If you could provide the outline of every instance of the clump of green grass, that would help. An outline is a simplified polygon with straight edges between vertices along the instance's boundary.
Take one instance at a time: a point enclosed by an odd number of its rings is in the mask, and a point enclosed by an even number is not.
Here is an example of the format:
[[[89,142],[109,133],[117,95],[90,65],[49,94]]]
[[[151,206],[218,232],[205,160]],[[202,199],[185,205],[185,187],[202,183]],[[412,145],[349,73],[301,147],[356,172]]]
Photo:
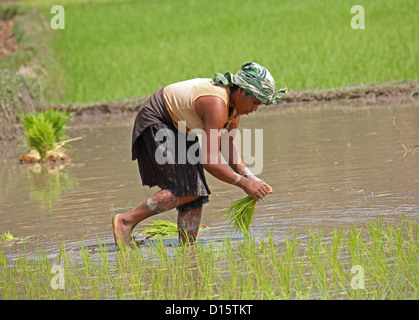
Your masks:
[[[413,154],[419,152],[419,145],[408,147],[407,147],[403,144],[402,144],[404,151],[403,159],[404,158],[406,158],[407,154],[411,153]]]
[[[49,108],[49,109],[42,111],[25,115],[24,116],[24,127],[26,131],[34,130],[38,126],[47,131],[47,135],[52,137],[55,142],[59,142],[69,138],[64,132],[66,125],[67,121],[71,118],[72,114],[65,111],[55,110],[53,108]],[[48,127],[48,129],[45,128]]]
[[[150,237],[153,236],[169,236],[178,234],[178,228],[177,224],[171,221],[161,220],[155,220],[150,223],[145,225],[150,227],[148,228],[141,233],[148,236]],[[200,228],[205,228],[208,226],[206,226],[202,224],[201,223]]]
[[[22,114],[35,111],[37,106],[44,104],[44,89],[43,82],[49,80],[50,74],[46,72],[46,65],[49,69],[54,63],[54,59],[51,53],[53,39],[53,34],[51,28],[45,28],[49,20],[44,17],[41,12],[23,2],[9,1],[5,3],[0,1],[0,20],[14,19],[14,24],[10,36],[14,37],[19,46],[18,50],[14,53],[0,57],[0,140],[9,140],[19,137],[22,133],[19,125],[22,121]]]
[[[56,141],[55,139],[54,130],[51,122],[50,122],[41,115],[41,116],[34,114],[25,116],[25,130],[26,140],[29,146],[37,151],[40,155],[42,160],[44,159],[47,151],[55,148]]]
[[[8,6],[0,6],[0,21],[3,20],[8,20],[14,17],[21,11],[19,7],[15,5],[10,5]]]
[[[19,240],[19,238],[17,238],[12,234],[8,231],[3,233],[0,236],[0,242],[6,241],[10,241]]]
[[[69,137],[63,133],[66,128],[66,123],[70,118],[72,114],[64,111],[56,110],[52,108],[47,110],[24,115],[24,119],[25,139],[30,148],[35,150],[39,153],[41,161],[46,160],[47,152],[57,149],[57,143],[62,142]],[[64,150],[60,150],[61,154]]]
[[[249,196],[240,199],[235,201],[227,208],[223,210],[227,214],[224,218],[225,220],[234,225],[237,230],[241,230],[243,233],[247,233],[249,229],[254,216],[255,208],[257,203],[255,199]]]
[[[178,225],[170,221],[160,220],[155,220],[151,222],[153,223],[147,224],[147,226],[151,226],[142,232],[144,235],[153,236],[167,236],[171,235],[178,234]]]

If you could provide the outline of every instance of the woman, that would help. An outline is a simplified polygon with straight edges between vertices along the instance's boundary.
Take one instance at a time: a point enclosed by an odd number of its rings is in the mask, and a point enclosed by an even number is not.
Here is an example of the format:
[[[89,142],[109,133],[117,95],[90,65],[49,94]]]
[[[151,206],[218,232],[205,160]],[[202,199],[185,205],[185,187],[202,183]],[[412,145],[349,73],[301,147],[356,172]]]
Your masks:
[[[203,204],[207,202],[210,191],[206,182],[203,169],[222,181],[240,187],[247,194],[257,200],[261,200],[271,191],[271,187],[252,174],[238,153],[231,136],[228,141],[228,166],[218,158],[221,136],[210,133],[219,132],[224,128],[228,131],[238,128],[240,117],[256,111],[261,104],[269,105],[275,103],[286,93],[286,89],[282,89],[275,93],[275,81],[267,69],[256,63],[250,62],[242,65],[241,69],[234,75],[230,73],[223,74],[217,73],[213,79],[193,79],[168,85],[158,90],[144,102],[137,115],[134,125],[132,143],[132,159],[137,160],[143,185],[159,186],[161,190],[141,204],[128,212],[115,215],[112,220],[114,237],[117,245],[130,245],[132,231],[138,223],[151,216],[174,208],[178,210],[179,243],[195,242],[199,227]],[[195,129],[201,129],[206,136],[206,146],[200,151],[201,157],[211,161],[190,161],[191,148],[196,145],[197,140],[196,135],[192,141],[189,134]],[[188,133],[188,139],[184,138]]]

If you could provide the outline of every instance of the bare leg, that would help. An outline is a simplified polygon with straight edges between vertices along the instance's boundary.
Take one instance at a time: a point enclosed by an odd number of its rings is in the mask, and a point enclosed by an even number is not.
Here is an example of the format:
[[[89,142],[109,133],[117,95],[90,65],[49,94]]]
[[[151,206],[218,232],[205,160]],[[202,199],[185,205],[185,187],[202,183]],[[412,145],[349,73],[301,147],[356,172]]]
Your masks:
[[[179,243],[182,244],[194,243],[196,239],[199,229],[201,219],[202,207],[198,208],[183,211],[178,211],[178,220],[177,218],[179,237]]]
[[[198,198],[192,196],[178,197],[174,196],[169,190],[161,190],[151,197],[146,201],[138,206],[124,213],[115,215],[112,220],[114,237],[116,245],[129,245],[131,242],[131,234],[136,225],[145,219],[162,212],[167,211],[181,205],[192,201]]]

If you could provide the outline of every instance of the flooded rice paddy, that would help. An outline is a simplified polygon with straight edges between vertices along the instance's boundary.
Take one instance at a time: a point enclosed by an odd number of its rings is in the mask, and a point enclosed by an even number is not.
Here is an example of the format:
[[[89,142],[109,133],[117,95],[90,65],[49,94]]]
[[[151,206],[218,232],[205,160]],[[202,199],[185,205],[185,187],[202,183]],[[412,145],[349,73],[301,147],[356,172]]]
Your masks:
[[[332,238],[332,230],[366,226],[378,218],[386,222],[419,221],[419,148],[419,109],[415,107],[393,107],[262,110],[242,119],[241,128],[263,129],[263,170],[259,177],[269,182],[274,191],[256,206],[255,218],[251,226],[251,236],[256,239],[268,236],[271,243],[280,243],[291,236],[297,241],[308,241],[312,236],[308,230],[320,230],[323,239]],[[84,245],[91,251],[105,249],[111,254],[116,251],[112,234],[111,219],[114,214],[122,212],[144,201],[158,190],[142,186],[136,162],[131,161],[130,149],[133,115],[132,119],[90,124],[73,125],[68,131],[68,136],[84,138],[73,143],[70,150],[71,162],[59,165],[19,164],[16,159],[5,158],[1,167],[0,214],[0,232],[8,231],[21,240],[0,243],[0,250],[6,259],[13,259],[25,252],[34,252],[40,249],[49,257],[57,257],[64,242],[66,250],[76,252]],[[231,228],[223,219],[222,210],[233,201],[245,196],[240,189],[220,182],[206,173],[211,192],[210,201],[204,208],[201,222],[209,227],[199,231],[199,242],[210,244],[222,243],[227,238],[240,243],[244,235],[231,232]],[[176,220],[177,212],[173,210],[152,218]],[[163,240],[163,246],[174,249],[177,245],[177,236]],[[144,223],[137,226],[133,233],[137,240],[145,238],[141,233],[145,228]],[[152,246],[151,240],[143,249]]]
[[[259,235],[272,230],[278,239],[292,227],[302,238],[306,237],[306,226],[313,228],[361,225],[379,216],[389,220],[407,216],[417,219],[419,211],[419,149],[404,149],[419,145],[419,109],[414,107],[345,108],[281,110],[263,110],[242,119],[241,128],[263,129],[263,171],[259,176],[270,183],[275,192],[257,205],[255,218],[251,227],[252,234]],[[144,201],[157,190],[142,186],[136,163],[130,159],[130,144],[133,118],[120,121],[89,125],[73,125],[68,134],[72,137],[84,137],[79,141],[73,142],[70,151],[71,161],[64,165],[22,165],[15,159],[6,159],[1,167],[0,216],[0,232],[10,231],[15,237],[24,238],[27,251],[37,247],[53,252],[58,250],[63,239],[69,247],[81,244],[113,243],[111,220],[113,215],[124,211]],[[218,181],[206,172],[207,179],[211,190],[210,201],[204,208],[201,222],[211,228],[200,230],[199,238],[203,239],[230,234],[231,227],[224,222],[222,210],[235,200],[245,196],[243,190]],[[11,247],[0,244],[1,250],[9,254],[15,254],[23,245],[15,242]],[[176,221],[177,212],[173,210],[156,216],[156,219],[169,219]],[[141,223],[134,231],[138,236],[144,228]]]

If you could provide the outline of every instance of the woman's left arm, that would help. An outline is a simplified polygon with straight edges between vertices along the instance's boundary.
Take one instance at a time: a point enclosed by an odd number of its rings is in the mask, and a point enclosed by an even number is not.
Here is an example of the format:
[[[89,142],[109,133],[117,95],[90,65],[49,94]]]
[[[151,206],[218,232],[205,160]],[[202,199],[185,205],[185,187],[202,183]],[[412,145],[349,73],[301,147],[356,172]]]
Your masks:
[[[234,139],[239,126],[240,116],[238,116],[229,124],[230,125],[226,128],[227,132],[223,133],[221,137],[221,142],[222,140],[220,151],[222,155],[231,168],[237,173],[244,176],[246,171],[247,166],[244,162],[241,155],[238,150],[234,142]]]
[[[234,139],[239,126],[240,116],[237,116],[230,124],[227,128],[227,133],[224,133],[221,139],[222,141],[220,151],[224,158],[228,163],[231,168],[237,173],[247,178],[258,181],[262,182],[262,180],[252,173],[245,163],[235,144]],[[272,192],[272,188],[270,185],[269,188],[270,192]],[[223,145],[223,143],[227,144],[227,148]],[[228,141],[224,140],[228,138]]]

